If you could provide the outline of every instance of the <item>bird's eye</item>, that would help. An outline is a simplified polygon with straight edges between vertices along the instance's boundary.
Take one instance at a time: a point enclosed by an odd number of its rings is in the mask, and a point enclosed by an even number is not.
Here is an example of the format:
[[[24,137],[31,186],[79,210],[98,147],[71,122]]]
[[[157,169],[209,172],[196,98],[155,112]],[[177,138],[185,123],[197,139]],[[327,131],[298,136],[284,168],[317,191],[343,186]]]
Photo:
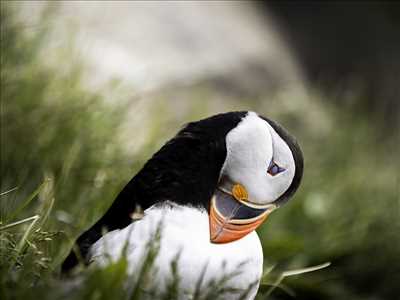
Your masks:
[[[278,166],[272,159],[271,161],[268,168],[267,173],[273,176],[274,176],[284,171],[285,171],[285,169],[280,167],[281,166]]]

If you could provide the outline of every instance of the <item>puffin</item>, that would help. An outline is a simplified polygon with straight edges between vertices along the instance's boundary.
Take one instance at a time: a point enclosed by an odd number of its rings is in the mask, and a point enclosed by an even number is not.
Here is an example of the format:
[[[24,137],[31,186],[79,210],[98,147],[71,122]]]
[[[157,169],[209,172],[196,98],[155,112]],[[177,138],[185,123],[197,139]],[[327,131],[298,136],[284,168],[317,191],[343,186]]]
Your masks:
[[[197,288],[205,289],[227,274],[233,274],[226,283],[232,288],[224,299],[255,299],[263,272],[263,249],[256,230],[270,214],[291,199],[301,183],[303,171],[303,154],[297,141],[287,130],[276,122],[251,111],[236,111],[219,114],[186,124],[182,129],[145,163],[141,170],[129,181],[103,216],[76,240],[75,247],[78,251],[71,251],[62,264],[62,272],[69,275],[82,257],[85,264],[103,267],[125,255],[127,262],[129,276],[140,270],[152,239],[159,233],[159,247],[154,263],[155,270],[153,279],[159,290],[165,289],[171,277],[172,262],[176,261],[176,270],[179,277],[180,299],[192,299]]]

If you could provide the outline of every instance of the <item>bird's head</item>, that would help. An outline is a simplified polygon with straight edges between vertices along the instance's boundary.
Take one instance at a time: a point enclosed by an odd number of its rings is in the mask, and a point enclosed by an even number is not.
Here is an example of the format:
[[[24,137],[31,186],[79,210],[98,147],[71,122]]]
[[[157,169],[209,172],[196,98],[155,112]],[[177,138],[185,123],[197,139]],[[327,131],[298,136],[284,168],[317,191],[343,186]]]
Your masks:
[[[210,231],[210,241],[214,243],[227,243],[241,238],[257,228],[272,211],[288,201],[297,189],[300,183],[303,171],[303,155],[297,142],[286,130],[275,122],[251,112],[231,112],[218,115],[189,124],[155,154],[134,179],[141,192],[139,197],[151,202],[171,201],[181,205],[188,205],[206,209],[209,215]]]
[[[223,243],[237,240],[257,228],[267,217],[271,212],[289,200],[299,186],[303,170],[303,157],[299,146],[295,140],[288,132],[275,122],[259,116],[253,112],[249,112],[226,136],[226,158],[222,167],[218,184],[211,201],[210,212],[210,240],[215,243]]]

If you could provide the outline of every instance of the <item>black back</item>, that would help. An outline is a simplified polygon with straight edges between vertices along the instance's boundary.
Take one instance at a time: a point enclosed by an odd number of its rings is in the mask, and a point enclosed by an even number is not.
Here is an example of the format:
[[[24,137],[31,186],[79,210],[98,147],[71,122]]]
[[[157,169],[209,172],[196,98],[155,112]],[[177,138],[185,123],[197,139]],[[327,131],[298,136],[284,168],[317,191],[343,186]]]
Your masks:
[[[131,224],[132,220],[130,216],[138,205],[144,210],[154,204],[167,200],[183,205],[189,205],[201,208],[208,209],[210,199],[218,183],[219,174],[226,157],[226,134],[239,123],[242,118],[248,113],[244,111],[219,114],[199,121],[189,123],[172,139],[165,144],[143,167],[128,183],[119,194],[111,206],[102,218],[77,239],[76,244],[82,257],[86,257],[90,246],[100,238],[104,229],[110,231],[123,228]],[[79,262],[75,252],[71,251],[62,265],[62,271],[66,272],[74,267]]]

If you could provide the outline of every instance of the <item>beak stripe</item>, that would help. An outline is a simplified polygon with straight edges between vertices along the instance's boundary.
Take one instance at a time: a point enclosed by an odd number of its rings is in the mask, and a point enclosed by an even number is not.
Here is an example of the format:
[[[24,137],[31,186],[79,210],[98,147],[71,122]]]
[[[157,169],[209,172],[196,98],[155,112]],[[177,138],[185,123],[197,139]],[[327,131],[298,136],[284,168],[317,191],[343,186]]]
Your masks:
[[[234,223],[230,220],[225,218],[219,214],[214,205],[212,205],[210,211],[210,239],[212,243],[226,243],[234,241],[239,239],[246,235],[257,228],[267,217],[269,213],[268,210],[258,217],[253,219],[250,223],[248,219],[246,223]]]
[[[228,196],[221,193],[223,195],[218,195],[218,197],[222,196],[219,201],[216,201],[217,195],[213,196],[212,201],[212,206],[214,209],[215,213],[219,218],[219,219],[227,224],[246,224],[254,222],[260,218],[265,214],[269,213],[274,209],[257,209],[257,210],[247,207]]]

